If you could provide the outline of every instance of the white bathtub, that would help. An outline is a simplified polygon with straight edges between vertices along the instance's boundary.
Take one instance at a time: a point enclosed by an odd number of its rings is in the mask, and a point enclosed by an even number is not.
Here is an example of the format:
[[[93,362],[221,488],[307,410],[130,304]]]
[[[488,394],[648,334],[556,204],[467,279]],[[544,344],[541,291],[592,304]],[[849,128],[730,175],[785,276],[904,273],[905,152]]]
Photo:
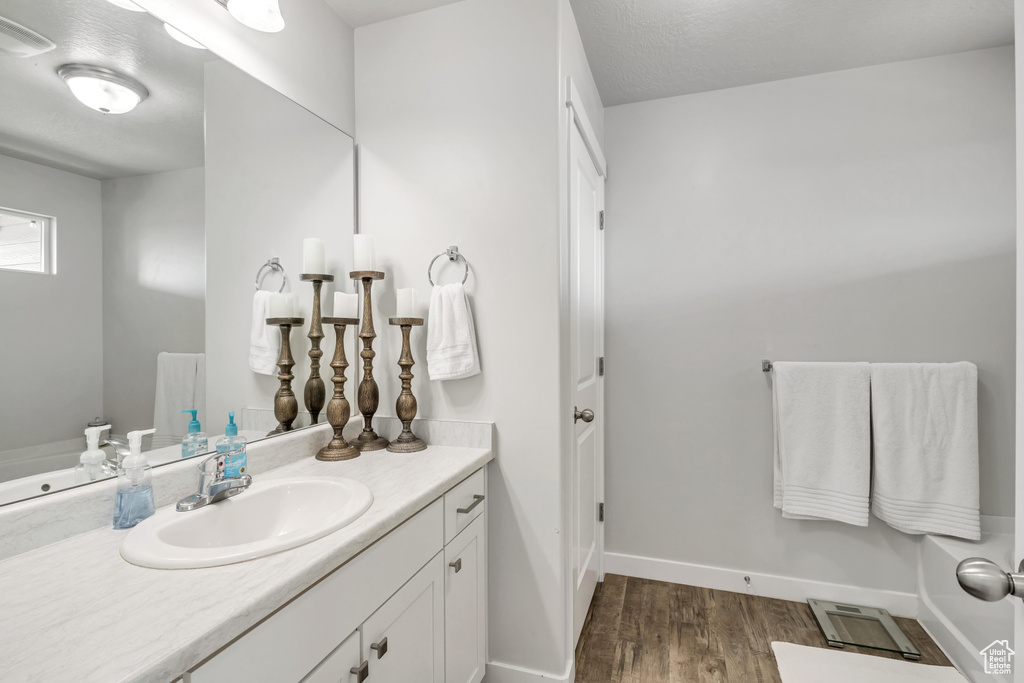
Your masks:
[[[985,674],[980,651],[994,641],[1007,639],[1012,642],[1014,635],[1013,604],[1010,597],[994,603],[981,601],[967,594],[960,588],[954,571],[960,561],[969,557],[983,557],[991,560],[1007,570],[1011,570],[1013,557],[1013,518],[982,517],[982,541],[976,542],[936,536],[925,536],[919,546],[918,592],[919,596],[919,620],[932,637],[960,670],[974,683],[1013,683],[1011,677]]]

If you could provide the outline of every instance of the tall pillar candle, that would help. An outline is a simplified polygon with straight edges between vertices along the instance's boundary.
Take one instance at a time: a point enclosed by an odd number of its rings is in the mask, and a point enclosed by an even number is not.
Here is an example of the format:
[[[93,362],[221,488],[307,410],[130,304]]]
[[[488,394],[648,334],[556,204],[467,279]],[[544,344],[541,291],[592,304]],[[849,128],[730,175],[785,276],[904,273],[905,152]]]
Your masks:
[[[354,255],[353,260],[354,266],[353,271],[376,271],[375,248],[374,236],[370,235],[358,235],[353,236]]]
[[[333,316],[336,318],[357,318],[358,295],[341,292],[334,292],[334,303]]]
[[[396,318],[412,318],[416,317],[416,290],[412,288],[399,288],[396,293]]]
[[[310,274],[326,274],[326,269],[325,250],[324,243],[321,239],[315,238],[307,238],[303,240],[303,273]]]

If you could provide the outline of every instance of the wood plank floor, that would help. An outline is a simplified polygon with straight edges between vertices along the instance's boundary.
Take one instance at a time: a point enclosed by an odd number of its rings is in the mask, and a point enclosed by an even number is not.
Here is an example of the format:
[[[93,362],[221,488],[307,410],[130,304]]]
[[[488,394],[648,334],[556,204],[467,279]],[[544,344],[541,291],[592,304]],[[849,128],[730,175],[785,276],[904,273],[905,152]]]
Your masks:
[[[771,646],[774,640],[824,648],[828,647],[807,604],[608,574],[603,584],[599,584],[577,647],[577,683],[781,683]],[[916,620],[896,618],[897,623],[922,653],[921,664],[952,666]],[[899,654],[847,647],[846,651],[903,659]]]

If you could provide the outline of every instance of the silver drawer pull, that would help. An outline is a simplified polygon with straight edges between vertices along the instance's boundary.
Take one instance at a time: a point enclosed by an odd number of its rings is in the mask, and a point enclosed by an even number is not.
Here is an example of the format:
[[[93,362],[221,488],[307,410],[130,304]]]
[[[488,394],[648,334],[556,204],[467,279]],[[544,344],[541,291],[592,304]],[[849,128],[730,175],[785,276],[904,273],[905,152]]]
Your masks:
[[[462,566],[462,560],[463,559],[459,558],[454,561],[449,563],[450,567],[454,568],[455,573],[460,573]]]
[[[457,508],[457,514],[466,514],[470,512],[485,500],[485,496],[478,494],[474,494],[474,500],[468,507],[464,508]]]
[[[369,666],[368,661],[363,661],[359,667],[352,667],[349,672],[357,677],[357,683],[363,683],[368,678],[369,672]]]
[[[383,637],[378,643],[371,644],[370,649],[376,651],[378,659],[381,659],[387,653],[388,649],[388,641],[387,637]]]

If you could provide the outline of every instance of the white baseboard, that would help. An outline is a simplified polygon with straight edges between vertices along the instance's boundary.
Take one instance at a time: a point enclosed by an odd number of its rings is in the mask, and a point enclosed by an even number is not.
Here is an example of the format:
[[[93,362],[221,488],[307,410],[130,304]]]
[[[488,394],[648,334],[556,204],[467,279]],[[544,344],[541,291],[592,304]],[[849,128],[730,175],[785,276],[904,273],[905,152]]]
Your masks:
[[[607,573],[677,583],[705,588],[743,593],[748,592],[760,596],[802,602],[810,598],[883,608],[895,616],[918,618],[918,598],[916,594],[868,588],[767,574],[761,574],[710,566],[615,553],[604,553],[604,568]],[[752,579],[749,588],[744,580],[748,576]]]
[[[502,662],[488,662],[485,675],[482,683],[540,683],[561,682],[570,683],[575,680],[575,663],[574,659],[567,663],[566,672],[562,674],[557,674],[529,669]]]

